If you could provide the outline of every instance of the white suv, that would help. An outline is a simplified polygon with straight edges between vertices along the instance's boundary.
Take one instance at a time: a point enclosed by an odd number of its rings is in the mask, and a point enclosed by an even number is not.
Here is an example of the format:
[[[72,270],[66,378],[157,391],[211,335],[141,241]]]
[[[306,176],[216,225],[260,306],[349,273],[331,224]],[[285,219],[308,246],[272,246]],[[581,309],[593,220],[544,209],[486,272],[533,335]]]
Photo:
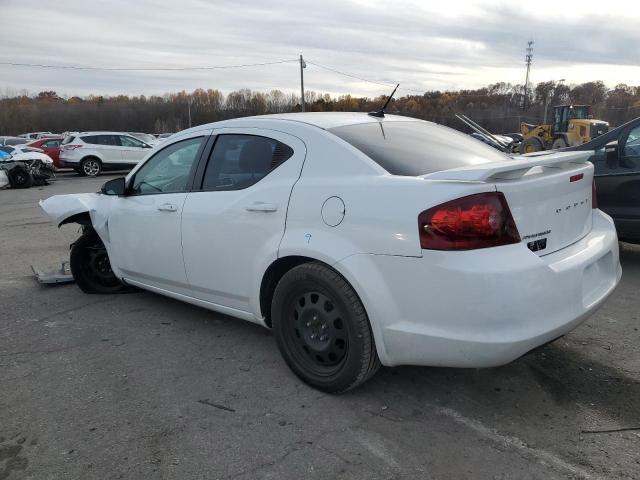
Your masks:
[[[102,170],[131,169],[154,147],[128,134],[119,132],[83,132],[67,136],[62,142],[60,153],[60,166],[73,168],[81,174],[89,176],[97,176]]]

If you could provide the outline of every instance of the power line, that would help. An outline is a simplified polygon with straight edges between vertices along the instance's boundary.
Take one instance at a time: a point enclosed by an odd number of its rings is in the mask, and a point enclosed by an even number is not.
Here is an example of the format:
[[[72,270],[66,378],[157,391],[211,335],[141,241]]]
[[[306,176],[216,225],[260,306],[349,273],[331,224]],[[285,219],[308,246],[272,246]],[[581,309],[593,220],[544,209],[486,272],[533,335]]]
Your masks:
[[[0,65],[55,69],[70,70],[110,71],[190,71],[205,70],[228,69],[252,67],[298,62],[298,59],[291,59],[278,61],[247,64],[228,65],[197,67],[135,67],[131,68],[109,67],[81,66],[76,66],[54,65],[26,63],[8,62],[0,62]]]
[[[315,66],[341,75],[359,80],[368,83],[374,84],[391,88],[397,84],[385,83],[381,82],[364,78],[353,74],[338,70],[334,68],[323,65],[307,60],[306,61],[307,63]],[[423,94],[425,90],[411,89],[412,88],[399,87],[398,90],[401,90],[415,92]],[[395,83],[401,83],[400,81]]]

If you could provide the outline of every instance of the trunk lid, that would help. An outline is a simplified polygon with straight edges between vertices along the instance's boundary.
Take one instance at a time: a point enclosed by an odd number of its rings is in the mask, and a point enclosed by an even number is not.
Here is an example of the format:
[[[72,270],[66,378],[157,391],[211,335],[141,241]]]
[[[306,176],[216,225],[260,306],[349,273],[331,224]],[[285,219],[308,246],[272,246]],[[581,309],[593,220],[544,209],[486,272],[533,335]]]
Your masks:
[[[504,194],[523,242],[532,251],[541,256],[557,251],[579,240],[589,233],[592,227],[592,193],[593,165],[587,160],[594,152],[564,152],[552,153],[542,152],[537,155],[517,157],[509,161],[478,165],[442,171],[423,176],[428,179],[461,182],[482,182],[494,184],[497,191]]]

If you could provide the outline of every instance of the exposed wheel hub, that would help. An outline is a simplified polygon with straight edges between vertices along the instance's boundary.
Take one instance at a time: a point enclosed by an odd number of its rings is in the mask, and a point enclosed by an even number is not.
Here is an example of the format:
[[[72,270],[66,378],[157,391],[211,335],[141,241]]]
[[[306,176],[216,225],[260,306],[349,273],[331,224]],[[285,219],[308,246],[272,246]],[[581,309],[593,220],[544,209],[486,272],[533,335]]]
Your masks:
[[[329,342],[328,320],[323,313],[312,308],[305,310],[301,318],[301,328],[304,340],[310,348],[320,351],[326,348]]]

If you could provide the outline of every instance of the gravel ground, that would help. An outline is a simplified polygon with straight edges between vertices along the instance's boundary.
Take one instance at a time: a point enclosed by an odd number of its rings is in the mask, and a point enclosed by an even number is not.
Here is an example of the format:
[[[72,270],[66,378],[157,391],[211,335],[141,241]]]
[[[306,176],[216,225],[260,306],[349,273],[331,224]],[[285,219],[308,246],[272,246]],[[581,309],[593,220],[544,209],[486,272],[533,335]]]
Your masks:
[[[504,367],[483,370],[403,367],[383,369],[374,379],[354,391],[338,396],[322,394],[299,382],[281,360],[269,330],[147,292],[109,296],[83,294],[75,285],[40,286],[29,273],[31,263],[47,269],[68,258],[68,245],[79,235],[76,224],[57,229],[38,207],[37,200],[56,194],[93,191],[113,175],[90,179],[64,173],[52,186],[0,192],[0,480],[28,479],[254,479],[400,478],[469,479],[640,478],[640,295],[640,248],[621,243],[623,279],[615,293],[591,319],[567,336]],[[634,427],[633,431],[599,432]]]

